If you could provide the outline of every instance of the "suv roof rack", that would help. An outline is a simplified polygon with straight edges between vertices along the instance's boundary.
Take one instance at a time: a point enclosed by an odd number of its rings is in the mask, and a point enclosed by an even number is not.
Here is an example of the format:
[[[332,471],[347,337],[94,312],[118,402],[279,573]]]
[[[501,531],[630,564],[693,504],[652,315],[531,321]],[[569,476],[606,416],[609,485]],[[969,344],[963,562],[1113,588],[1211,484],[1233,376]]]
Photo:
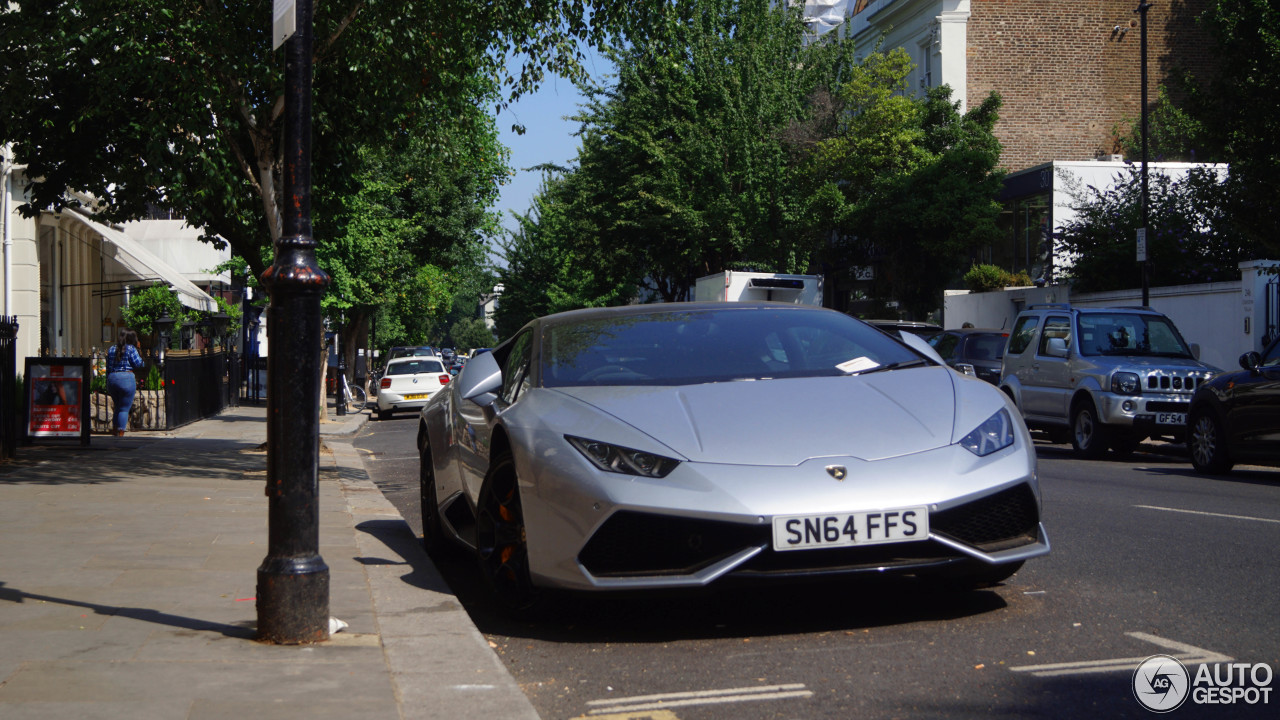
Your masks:
[[[1049,309],[1071,309],[1071,305],[1068,303],[1037,303],[1039,304],[1034,304],[1027,307],[1028,310]]]

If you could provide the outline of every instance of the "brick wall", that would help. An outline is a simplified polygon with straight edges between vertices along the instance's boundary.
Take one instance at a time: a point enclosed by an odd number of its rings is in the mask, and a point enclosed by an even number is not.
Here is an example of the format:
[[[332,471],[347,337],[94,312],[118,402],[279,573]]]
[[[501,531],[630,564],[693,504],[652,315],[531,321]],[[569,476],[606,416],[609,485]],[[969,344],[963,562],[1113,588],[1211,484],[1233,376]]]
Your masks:
[[[993,90],[1000,93],[1004,102],[995,132],[1005,147],[1000,164],[1013,171],[1053,160],[1083,160],[1119,151],[1114,130],[1140,116],[1140,33],[1137,0],[972,0],[967,36],[968,99],[972,107]],[[1159,86],[1180,66],[1202,74],[1211,65],[1210,42],[1193,22],[1208,0],[1161,0],[1148,11],[1148,101],[1155,103]],[[1113,32],[1116,25],[1129,31]]]

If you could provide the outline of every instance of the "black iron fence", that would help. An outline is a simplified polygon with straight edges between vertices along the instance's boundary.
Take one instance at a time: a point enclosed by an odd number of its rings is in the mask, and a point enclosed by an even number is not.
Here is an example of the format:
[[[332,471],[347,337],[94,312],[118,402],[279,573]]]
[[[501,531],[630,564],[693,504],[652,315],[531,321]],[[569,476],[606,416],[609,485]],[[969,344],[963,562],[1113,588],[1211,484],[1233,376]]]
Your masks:
[[[233,394],[229,390],[226,377],[227,365],[227,353],[218,352],[183,355],[172,353],[167,354],[163,372],[165,397],[165,412],[167,429],[176,428],[219,413],[230,404],[229,396]]]

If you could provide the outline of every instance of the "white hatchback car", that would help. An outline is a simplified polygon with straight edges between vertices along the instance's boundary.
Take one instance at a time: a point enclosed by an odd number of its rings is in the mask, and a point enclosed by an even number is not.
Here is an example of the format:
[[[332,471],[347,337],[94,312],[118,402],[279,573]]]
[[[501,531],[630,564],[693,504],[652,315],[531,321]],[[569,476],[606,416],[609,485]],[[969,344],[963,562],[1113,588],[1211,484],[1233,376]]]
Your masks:
[[[450,381],[451,377],[438,357],[403,357],[390,360],[382,373],[376,398],[378,419],[385,420],[396,410],[415,410],[421,408],[427,400]]]

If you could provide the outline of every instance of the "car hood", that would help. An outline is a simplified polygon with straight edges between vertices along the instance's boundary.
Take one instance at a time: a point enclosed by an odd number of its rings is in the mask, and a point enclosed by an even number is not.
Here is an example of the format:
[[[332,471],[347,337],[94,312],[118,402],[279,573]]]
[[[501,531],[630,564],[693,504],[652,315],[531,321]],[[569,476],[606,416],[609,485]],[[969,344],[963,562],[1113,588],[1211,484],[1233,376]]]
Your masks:
[[[1111,365],[1118,369],[1165,370],[1207,371],[1214,374],[1222,373],[1222,369],[1191,358],[1154,356],[1112,355],[1094,355],[1085,357],[1090,361],[1100,366]]]
[[[689,461],[751,465],[795,465],[814,457],[854,457],[866,460],[884,459],[934,449],[951,443],[956,415],[956,394],[952,371],[942,367],[928,367],[849,376],[726,382],[674,387],[567,387],[555,389],[622,421],[671,448]]]

